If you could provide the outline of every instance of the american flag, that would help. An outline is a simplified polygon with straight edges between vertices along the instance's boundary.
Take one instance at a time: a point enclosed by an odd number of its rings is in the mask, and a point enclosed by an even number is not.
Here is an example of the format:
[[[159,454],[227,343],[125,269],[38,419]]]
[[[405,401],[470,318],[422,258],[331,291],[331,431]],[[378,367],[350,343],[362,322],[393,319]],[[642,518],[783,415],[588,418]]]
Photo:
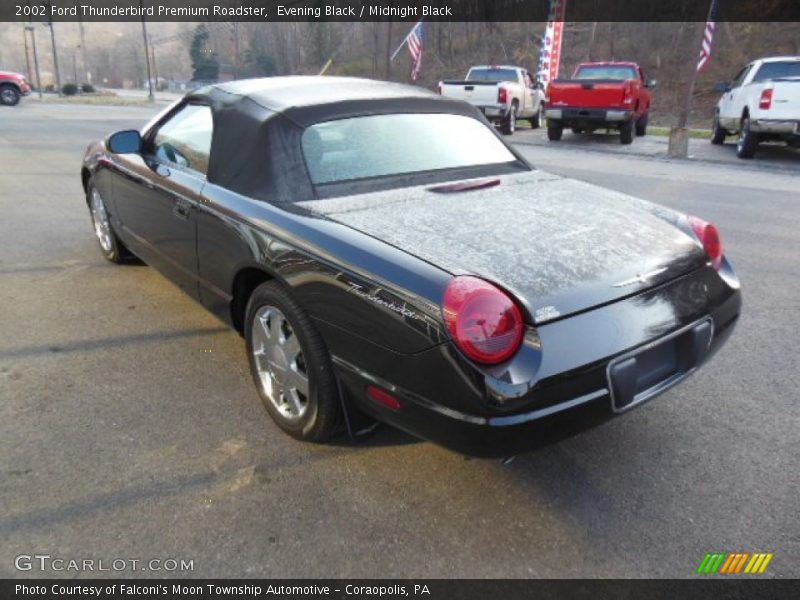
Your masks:
[[[411,76],[412,80],[416,81],[420,73],[423,51],[423,24],[421,20],[415,26],[408,35],[406,40],[412,61],[412,67]]]
[[[715,22],[716,18],[717,0],[712,0],[708,19],[706,23],[701,44],[701,49],[698,60],[697,67],[697,71],[702,70],[710,58],[713,39],[716,26]]]

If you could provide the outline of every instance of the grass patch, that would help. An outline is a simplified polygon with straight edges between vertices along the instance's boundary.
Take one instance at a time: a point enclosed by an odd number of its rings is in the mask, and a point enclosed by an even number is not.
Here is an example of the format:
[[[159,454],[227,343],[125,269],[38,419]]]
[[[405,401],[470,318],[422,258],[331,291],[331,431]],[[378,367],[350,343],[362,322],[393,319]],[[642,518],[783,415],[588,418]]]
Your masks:
[[[47,104],[71,104],[94,105],[117,106],[151,106],[154,104],[146,99],[140,99],[120,98],[115,96],[105,95],[95,95],[87,94],[72,96],[64,96],[46,95],[40,100],[34,93],[27,99]]]
[[[662,127],[648,126],[647,131],[648,135],[661,136],[665,137],[669,136],[670,128],[668,127]],[[689,134],[690,138],[701,139],[711,139],[711,130],[695,129],[690,129]]]

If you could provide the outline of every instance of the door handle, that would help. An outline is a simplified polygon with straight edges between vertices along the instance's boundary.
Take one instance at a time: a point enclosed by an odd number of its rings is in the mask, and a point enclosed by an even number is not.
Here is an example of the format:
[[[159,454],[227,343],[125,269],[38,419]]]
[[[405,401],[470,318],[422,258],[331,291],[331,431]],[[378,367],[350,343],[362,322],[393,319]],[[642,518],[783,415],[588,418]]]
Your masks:
[[[174,205],[173,210],[173,214],[177,217],[182,220],[188,220],[190,213],[191,207],[189,203],[182,200],[178,200]]]

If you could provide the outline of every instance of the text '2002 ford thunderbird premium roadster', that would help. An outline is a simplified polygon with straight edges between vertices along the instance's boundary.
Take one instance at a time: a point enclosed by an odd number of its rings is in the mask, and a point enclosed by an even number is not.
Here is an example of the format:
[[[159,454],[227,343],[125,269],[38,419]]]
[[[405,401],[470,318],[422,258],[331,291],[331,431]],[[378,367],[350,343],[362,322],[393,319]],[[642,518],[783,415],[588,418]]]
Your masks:
[[[135,254],[244,335],[253,378],[269,414],[281,429],[302,440],[325,441],[344,428],[349,416],[364,415],[468,454],[490,456],[517,452],[582,429],[637,406],[681,381],[712,355],[730,335],[740,311],[739,283],[712,224],[635,198],[536,170],[498,135],[475,107],[413,87],[359,79],[292,77],[222,83],[190,93],[139,131],[121,131],[89,146],[81,173],[97,238],[105,258],[118,263]]]

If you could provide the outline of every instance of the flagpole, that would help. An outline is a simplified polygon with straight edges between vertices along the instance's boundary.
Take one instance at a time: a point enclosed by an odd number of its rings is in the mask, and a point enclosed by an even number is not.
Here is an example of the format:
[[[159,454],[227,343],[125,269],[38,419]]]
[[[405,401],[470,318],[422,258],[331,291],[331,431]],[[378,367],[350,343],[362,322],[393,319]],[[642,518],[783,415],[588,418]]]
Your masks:
[[[670,131],[668,146],[668,157],[685,158],[688,156],[688,145],[689,133],[687,128],[688,120],[692,105],[693,96],[696,84],[697,76],[699,71],[697,67],[697,53],[695,59],[691,64],[692,69],[688,84],[684,105],[678,116],[678,122]],[[700,40],[701,44],[705,33],[706,24],[711,20],[715,0],[710,0],[707,18],[702,27]],[[695,50],[700,46],[694,45]]]
[[[420,19],[408,33],[394,52],[390,58],[390,62],[393,61],[396,56],[407,42],[411,34],[424,19]]]

